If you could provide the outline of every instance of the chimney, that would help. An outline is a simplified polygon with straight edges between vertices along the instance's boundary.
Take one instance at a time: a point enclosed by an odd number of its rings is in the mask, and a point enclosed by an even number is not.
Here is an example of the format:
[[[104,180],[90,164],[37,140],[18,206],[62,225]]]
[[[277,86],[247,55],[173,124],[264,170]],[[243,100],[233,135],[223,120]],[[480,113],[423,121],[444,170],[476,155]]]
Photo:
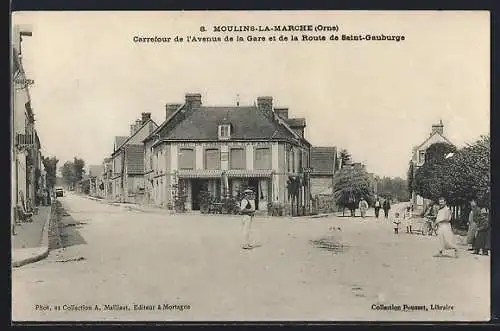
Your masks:
[[[143,112],[141,115],[141,119],[142,119],[141,123],[144,124],[150,119],[151,119],[151,113],[149,112]]]
[[[277,115],[284,119],[288,119],[288,108],[275,108],[274,110]]]
[[[138,119],[135,121],[136,131],[142,126],[142,120]]]
[[[166,104],[166,119],[168,119],[181,105],[182,104]]]
[[[192,109],[196,109],[200,108],[202,103],[201,100],[201,94],[197,93],[187,93],[185,96],[185,101],[189,108]]]
[[[266,114],[270,114],[272,112],[273,106],[273,98],[270,96],[262,96],[257,98],[257,105],[258,109]]]
[[[444,126],[442,122],[442,120],[439,120],[441,121],[437,124],[432,125],[432,127],[431,136],[437,132],[438,133],[442,135],[443,135],[444,130]]]
[[[135,123],[134,125],[130,125],[130,135],[133,135],[135,132]]]

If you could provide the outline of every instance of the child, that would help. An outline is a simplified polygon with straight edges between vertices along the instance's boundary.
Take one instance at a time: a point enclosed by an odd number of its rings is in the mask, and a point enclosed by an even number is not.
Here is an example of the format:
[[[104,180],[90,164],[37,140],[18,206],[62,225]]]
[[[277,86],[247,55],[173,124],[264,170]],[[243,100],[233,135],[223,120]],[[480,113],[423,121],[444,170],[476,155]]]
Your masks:
[[[411,217],[412,219],[411,207],[409,206],[405,209],[403,217],[404,221],[405,219],[406,233],[412,233],[412,224]]]
[[[398,234],[400,221],[399,217],[399,213],[396,212],[394,216],[393,222],[394,228],[394,233],[397,234]]]

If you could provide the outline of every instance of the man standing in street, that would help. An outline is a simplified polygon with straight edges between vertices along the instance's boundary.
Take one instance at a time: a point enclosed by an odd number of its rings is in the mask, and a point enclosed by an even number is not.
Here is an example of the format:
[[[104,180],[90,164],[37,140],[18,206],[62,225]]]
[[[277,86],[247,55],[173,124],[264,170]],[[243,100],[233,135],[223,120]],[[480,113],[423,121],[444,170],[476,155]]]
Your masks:
[[[383,203],[383,207],[384,213],[385,218],[388,218],[389,211],[391,208],[390,201],[389,203],[389,198],[386,198]]]
[[[472,246],[467,250],[474,250],[473,245],[477,229],[477,226],[481,216],[481,212],[479,206],[478,208],[477,203],[474,199],[470,201],[471,210],[469,214],[468,224],[467,243],[467,244]]]
[[[444,256],[444,251],[450,249],[454,250],[455,256],[457,259],[458,255],[458,248],[455,243],[454,235],[452,231],[451,224],[452,213],[448,206],[447,207],[446,201],[442,196],[439,200],[439,210],[437,214],[435,222],[438,227],[437,232],[439,237],[440,243],[440,249],[438,254],[434,255],[434,257],[439,257]]]
[[[379,197],[377,197],[375,203],[374,202],[375,217],[378,218],[379,216],[379,212],[382,206],[381,207],[381,203]]]
[[[240,212],[243,216],[243,233],[244,239],[243,237],[244,242],[242,246],[243,249],[249,249],[253,248],[253,247],[250,241],[250,237],[251,225],[255,212],[255,203],[254,192],[250,189],[246,189],[243,193],[243,198],[240,204]]]

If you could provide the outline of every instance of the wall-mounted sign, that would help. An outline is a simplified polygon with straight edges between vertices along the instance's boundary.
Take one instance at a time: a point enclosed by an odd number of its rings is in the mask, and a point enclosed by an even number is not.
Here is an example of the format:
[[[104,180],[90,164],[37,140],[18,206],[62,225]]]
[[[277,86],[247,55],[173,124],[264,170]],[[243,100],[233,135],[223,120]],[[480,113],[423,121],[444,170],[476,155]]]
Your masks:
[[[13,81],[17,84],[22,85],[32,85],[34,84],[34,80],[30,79],[22,78],[17,78]]]

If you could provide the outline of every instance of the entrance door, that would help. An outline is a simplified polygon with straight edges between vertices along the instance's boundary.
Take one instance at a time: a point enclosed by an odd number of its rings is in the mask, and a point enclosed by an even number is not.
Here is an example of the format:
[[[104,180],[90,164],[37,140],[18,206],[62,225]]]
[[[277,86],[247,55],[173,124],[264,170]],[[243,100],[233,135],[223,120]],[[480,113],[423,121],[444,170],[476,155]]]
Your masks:
[[[256,178],[251,178],[253,179],[249,179],[248,184],[250,189],[254,192],[255,196],[255,207],[258,211],[260,193],[259,190],[259,180]]]
[[[207,180],[199,179],[193,179],[192,181],[191,179],[192,187],[192,196],[191,194],[192,200],[192,210],[200,210],[200,192],[207,190],[208,181]]]

